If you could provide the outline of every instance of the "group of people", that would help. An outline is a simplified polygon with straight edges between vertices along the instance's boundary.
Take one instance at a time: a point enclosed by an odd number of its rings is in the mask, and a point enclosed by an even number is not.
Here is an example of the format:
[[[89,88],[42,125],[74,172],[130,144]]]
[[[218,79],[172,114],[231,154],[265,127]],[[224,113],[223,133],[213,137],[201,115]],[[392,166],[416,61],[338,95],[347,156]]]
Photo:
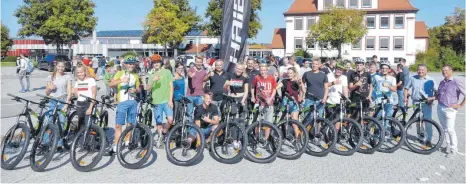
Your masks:
[[[201,56],[195,56],[195,67],[189,68],[182,62],[177,62],[173,65],[169,62],[162,62],[161,56],[155,54],[149,58],[150,65],[146,67],[147,71],[145,76],[140,76],[136,70],[139,61],[133,57],[128,57],[121,60],[123,67],[110,75],[110,66],[106,66],[105,79],[107,90],[114,89],[116,103],[115,140],[119,140],[122,130],[122,126],[136,123],[137,103],[132,93],[137,94],[141,92],[151,96],[158,138],[157,147],[163,147],[164,136],[172,125],[174,112],[180,104],[181,97],[187,97],[192,103],[188,104],[186,117],[189,121],[199,126],[209,142],[211,134],[220,122],[224,95],[232,97],[240,104],[239,113],[240,118],[246,118],[252,104],[257,103],[267,107],[264,119],[269,122],[273,122],[275,96],[288,94],[293,99],[283,100],[282,105],[288,104],[290,108],[289,112],[292,119],[298,119],[298,112],[301,107],[307,107],[316,104],[318,115],[322,116],[326,104],[340,104],[341,94],[350,99],[355,101],[362,96],[375,103],[380,103],[384,95],[389,97],[389,101],[384,108],[387,114],[391,114],[396,100],[399,107],[404,107],[408,102],[408,93],[414,102],[421,100],[421,94],[429,98],[429,103],[423,107],[425,118],[432,118],[432,101],[438,100],[438,116],[447,136],[447,157],[453,157],[457,151],[457,140],[454,128],[457,109],[465,105],[465,99],[459,101],[460,94],[465,95],[464,85],[462,81],[452,77],[452,68],[448,65],[443,66],[442,73],[445,78],[437,88],[435,81],[427,75],[427,67],[422,64],[418,65],[417,75],[409,76],[405,59],[397,66],[398,75],[390,74],[391,68],[389,62],[377,62],[375,55],[373,62],[367,63],[361,59],[355,59],[355,71],[347,63],[331,61],[324,65],[318,58],[303,62],[303,67],[296,63],[294,56],[284,58],[282,67],[277,67],[274,62],[263,62],[250,58],[246,58],[241,62],[237,63],[234,72],[224,72],[224,62],[219,58],[210,66],[205,64],[205,59]],[[76,97],[81,94],[96,99],[96,82],[85,65],[76,66],[76,77],[64,74],[64,64],[59,61],[56,65],[56,70],[48,79],[46,94],[69,102],[73,93]],[[87,101],[83,98],[78,98],[80,124],[82,124],[86,116],[90,115],[93,103]],[[116,151],[115,141],[108,153]]]

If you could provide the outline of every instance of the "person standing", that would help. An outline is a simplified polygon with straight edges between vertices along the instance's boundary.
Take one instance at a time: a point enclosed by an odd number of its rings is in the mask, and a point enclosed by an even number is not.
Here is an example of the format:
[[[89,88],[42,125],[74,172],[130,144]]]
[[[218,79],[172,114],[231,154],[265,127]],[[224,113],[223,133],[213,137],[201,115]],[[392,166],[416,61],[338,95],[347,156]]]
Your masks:
[[[18,74],[20,82],[22,89],[18,92],[22,93],[29,92],[30,84],[30,74],[28,71],[29,64],[29,60],[24,54],[20,54],[20,59],[21,57],[19,64],[19,70]],[[23,81],[24,78],[26,78],[26,89],[23,82]]]
[[[466,100],[466,94],[464,85],[463,80],[459,79],[453,77],[453,73],[451,65],[445,65],[442,69],[442,74],[445,78],[440,83],[438,90],[438,96],[437,94],[438,104],[437,111],[439,120],[442,125],[444,132],[445,132],[446,142],[447,145],[445,150],[447,158],[451,158],[457,155],[458,149],[458,142],[455,127],[456,120],[457,110],[465,106]],[[463,96],[463,100],[459,103],[460,94],[464,95]]]
[[[286,79],[288,78],[287,74],[288,68],[292,67],[293,66],[289,64],[289,60],[288,57],[286,57],[283,59],[283,63],[282,66],[279,67],[280,79]]]
[[[304,107],[308,107],[315,104],[317,105],[318,117],[322,117],[325,103],[326,104],[328,96],[328,78],[325,73],[320,71],[321,63],[320,58],[314,58],[312,64],[312,70],[305,73],[302,77],[302,81],[306,84],[306,88],[302,88],[302,92],[306,94],[305,97]],[[312,98],[311,94],[317,98],[317,99]]]
[[[252,83],[251,100],[252,103],[256,103],[256,99],[259,105],[264,107],[267,103],[268,107],[265,111],[264,120],[271,123],[273,122],[274,110],[273,104],[275,99],[277,85],[276,80],[272,75],[268,75],[268,70],[269,66],[266,64],[260,64],[260,75],[256,76]],[[270,129],[265,129],[265,137],[267,140],[270,134]]]
[[[302,77],[303,76],[305,72],[313,70],[310,68],[310,63],[312,62],[308,61],[310,60],[304,59],[303,63],[303,67],[299,69],[301,70],[300,71],[299,75],[301,79]]]
[[[229,74],[224,72],[223,71],[223,60],[220,59],[215,62],[215,67],[214,71],[209,71],[208,76],[207,74],[204,78],[204,82],[205,82],[209,81],[210,85],[210,89],[209,90],[213,95],[212,102],[210,102],[216,106],[216,107],[220,108],[220,104],[222,103],[223,99],[223,95],[226,94],[225,85],[227,78]]]
[[[403,68],[402,64],[398,64],[397,67],[398,72],[396,76],[397,93],[398,99],[398,108],[403,108],[405,107],[404,98],[404,88],[406,79],[403,77],[405,77],[403,73]]]
[[[381,61],[383,62],[380,62],[380,67],[382,71],[381,75],[376,75],[373,80],[374,80],[374,87],[373,87],[375,91],[375,103],[380,104],[385,95],[386,96],[388,97],[389,102],[385,104],[384,105],[385,114],[389,115],[393,114],[393,100],[394,102],[393,93],[397,90],[396,79],[396,78],[390,75],[389,74],[390,66],[389,62],[385,61]]]
[[[355,60],[356,66],[356,71],[352,73],[348,79],[350,94],[350,100],[355,102],[359,100],[359,95],[356,94],[358,93],[369,100],[372,101],[373,81],[369,73],[365,71],[365,64],[363,59],[358,58]],[[374,93],[374,97],[375,99],[375,95]]]
[[[187,98],[193,103],[189,103],[187,107],[187,113],[189,122],[193,122],[193,118],[194,106],[195,104],[197,106],[202,104],[204,92],[204,83],[205,85],[204,79],[207,75],[207,73],[203,68],[203,60],[201,56],[196,56],[195,59],[195,67],[190,68],[188,71],[188,83]]]
[[[85,66],[89,66],[89,65],[91,61],[87,56],[88,55],[85,55],[82,60],[82,62]]]
[[[74,56],[72,62],[72,72],[71,70],[72,74],[75,74],[75,71],[78,64],[78,56]]]
[[[406,63],[406,59],[402,58],[400,60],[400,64],[403,66],[402,71],[404,76],[405,82],[404,84],[408,84],[406,83],[408,82],[410,78],[409,67]]]
[[[418,64],[417,75],[412,76],[404,86],[404,104],[408,105],[408,94],[411,89],[411,98],[413,104],[419,102],[422,98],[422,94],[427,98],[434,97],[434,92],[436,84],[432,78],[427,75],[427,68],[425,64]],[[432,100],[429,100],[429,103],[422,103],[423,116],[428,119],[432,119]],[[425,146],[430,147],[432,146],[431,142],[432,136],[432,124],[426,124],[427,141]],[[401,71],[401,75],[403,74]]]
[[[16,74],[19,74],[21,62],[19,61],[21,61],[21,57],[17,57],[16,63],[17,71],[16,69]]]
[[[249,91],[249,82],[244,73],[245,67],[245,65],[241,63],[237,63],[236,66],[235,72],[231,73],[227,76],[227,80],[225,83],[225,88],[229,90],[229,96],[234,97],[237,103],[241,104],[241,107],[239,112],[240,116],[240,118],[246,118],[247,108],[247,102]]]
[[[351,61],[347,61],[346,64],[346,69],[343,74],[347,76],[347,78],[350,78],[351,77],[354,72],[355,74],[355,72],[352,68]],[[360,60],[357,60],[357,61],[361,61],[362,59],[357,58]],[[356,59],[355,61],[356,66],[357,65]]]
[[[153,112],[157,126],[157,130],[159,137],[156,147],[163,148],[164,135],[167,132],[173,121],[173,78],[171,72],[163,67],[162,66],[162,60],[156,60],[152,63],[153,65],[154,73],[148,75],[149,80],[148,85],[146,90],[151,91],[152,103],[155,107],[153,110]],[[163,127],[164,122],[163,117],[164,113],[167,118],[167,123],[164,129]]]
[[[85,98],[80,96],[81,95],[91,98],[95,100],[96,99],[97,91],[96,83],[95,79],[88,76],[86,67],[82,65],[76,68],[76,81],[74,84],[73,92],[74,96],[78,97],[77,102],[78,107],[76,112],[77,112],[78,119],[77,130],[80,130],[83,125],[89,120],[89,117],[92,113],[92,109],[95,104],[95,101],[89,101]]]
[[[179,111],[178,107],[181,105],[180,100],[184,97],[186,93],[185,88],[185,79],[186,69],[183,63],[179,62],[178,61],[175,65],[175,70],[173,80],[173,85],[174,93],[173,91],[174,109],[174,118],[176,119],[178,114],[179,115],[184,116],[184,113],[183,115],[179,114],[178,109]]]

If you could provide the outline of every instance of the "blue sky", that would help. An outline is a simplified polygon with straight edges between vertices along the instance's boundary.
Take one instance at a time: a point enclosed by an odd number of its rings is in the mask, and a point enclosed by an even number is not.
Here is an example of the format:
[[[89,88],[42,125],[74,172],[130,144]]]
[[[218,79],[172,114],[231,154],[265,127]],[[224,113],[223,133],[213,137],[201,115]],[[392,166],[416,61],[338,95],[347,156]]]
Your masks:
[[[107,30],[136,29],[142,29],[141,24],[153,5],[153,0],[94,0],[97,6],[95,10],[96,16],[99,18],[97,26],[97,31]],[[258,13],[263,26],[255,39],[249,40],[250,42],[267,43],[271,43],[272,36],[274,28],[284,27],[285,25],[283,14],[292,4],[294,0],[262,0],[262,11]],[[417,14],[416,19],[425,21],[428,27],[438,26],[444,23],[444,18],[454,12],[454,6],[465,8],[465,0],[410,0],[411,4],[420,10]],[[1,0],[1,21],[10,28],[10,37],[16,37],[18,30],[20,26],[17,22],[17,18],[13,16],[14,11],[24,2],[21,0]],[[197,13],[203,17],[208,4],[209,0],[191,0],[190,3],[193,7],[197,7]]]

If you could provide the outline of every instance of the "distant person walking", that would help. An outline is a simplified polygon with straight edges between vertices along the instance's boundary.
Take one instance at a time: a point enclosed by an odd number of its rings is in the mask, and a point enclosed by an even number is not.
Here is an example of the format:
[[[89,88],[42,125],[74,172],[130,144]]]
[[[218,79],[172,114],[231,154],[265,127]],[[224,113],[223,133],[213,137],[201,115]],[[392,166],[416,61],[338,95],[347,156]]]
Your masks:
[[[18,92],[22,93],[29,92],[30,84],[30,73],[28,73],[28,67],[29,59],[23,54],[21,54],[20,57],[19,66],[19,70],[18,74],[20,82],[22,89]],[[24,77],[25,79],[26,77],[26,82],[27,84],[26,89],[23,82]]]

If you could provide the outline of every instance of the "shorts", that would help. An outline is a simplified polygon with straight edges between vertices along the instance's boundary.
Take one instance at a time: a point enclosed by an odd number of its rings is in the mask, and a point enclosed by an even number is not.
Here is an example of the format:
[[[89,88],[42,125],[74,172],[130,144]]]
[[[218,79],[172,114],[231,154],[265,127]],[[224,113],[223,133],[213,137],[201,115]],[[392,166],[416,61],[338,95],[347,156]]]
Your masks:
[[[123,125],[127,124],[125,123],[127,122],[132,124],[136,124],[137,110],[137,105],[138,103],[134,100],[127,100],[122,102],[121,102],[117,105],[116,114],[116,124]]]
[[[204,128],[200,128],[202,133],[205,139],[206,138],[210,136],[210,135],[213,131],[213,125],[210,125]],[[189,130],[191,136],[196,137],[197,137],[197,136],[196,132],[194,128],[191,128],[190,131]]]
[[[173,117],[173,110],[169,107],[168,103],[161,103],[163,104],[158,104],[154,109],[153,107],[153,112],[156,124],[159,125],[165,123],[167,122],[163,122],[163,113],[165,113],[165,116],[168,117]]]
[[[299,111],[299,107],[298,104],[296,104],[293,100],[289,100],[285,98],[282,103],[281,105],[285,107],[286,107],[286,105],[287,103],[289,107],[289,111],[288,109],[289,113],[291,113],[298,112]]]

